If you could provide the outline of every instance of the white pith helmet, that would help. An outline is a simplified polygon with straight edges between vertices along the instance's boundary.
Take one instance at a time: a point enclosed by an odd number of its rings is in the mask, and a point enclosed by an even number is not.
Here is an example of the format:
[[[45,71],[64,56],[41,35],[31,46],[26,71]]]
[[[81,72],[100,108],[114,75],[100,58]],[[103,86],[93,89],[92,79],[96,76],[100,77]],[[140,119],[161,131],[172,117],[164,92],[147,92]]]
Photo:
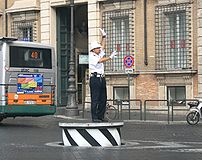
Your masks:
[[[90,50],[91,51],[96,48],[101,48],[102,47],[99,42],[95,41],[91,43]]]

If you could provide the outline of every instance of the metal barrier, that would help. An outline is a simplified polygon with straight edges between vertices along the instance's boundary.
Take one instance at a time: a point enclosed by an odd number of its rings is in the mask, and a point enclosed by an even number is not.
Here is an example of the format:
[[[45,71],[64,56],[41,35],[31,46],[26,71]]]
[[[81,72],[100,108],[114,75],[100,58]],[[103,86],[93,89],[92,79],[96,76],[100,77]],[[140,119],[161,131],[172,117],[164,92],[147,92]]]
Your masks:
[[[199,100],[195,99],[179,99],[177,100],[171,100],[171,119],[173,122],[174,118],[174,110],[177,111],[188,111],[189,109],[187,105],[186,104],[187,101],[191,102],[189,101],[194,101],[198,103],[199,103]],[[178,107],[181,103],[179,102],[185,103],[185,107],[186,105],[187,109],[174,109],[174,103],[178,103],[179,104]]]
[[[145,100],[144,103],[144,121],[146,121],[146,117],[147,111],[167,111],[167,119],[169,125],[170,122],[170,117],[169,119],[170,115],[170,108],[169,101],[167,100]],[[153,109],[147,109],[147,102],[167,102],[167,110]]]
[[[107,103],[112,102],[113,102],[113,104],[109,104],[113,106],[114,106],[114,102],[116,102],[117,108],[116,106],[118,114],[118,120],[119,118],[119,114],[121,113],[119,113],[121,105],[119,100],[115,100],[109,99],[108,98]],[[82,111],[83,113],[82,114],[82,118],[86,117],[84,116],[85,108],[85,104],[90,104],[91,102],[84,101],[83,103],[83,107]]]
[[[194,101],[198,102],[198,100],[196,99],[192,99],[174,100],[171,101],[167,100],[145,100],[144,103],[144,111],[142,107],[143,104],[141,100],[139,99],[121,100],[116,100],[108,99],[107,102],[114,102],[110,104],[113,105],[116,109],[117,107],[117,118],[119,119],[123,119],[123,111],[124,106],[125,106],[129,107],[126,109],[128,113],[128,118],[130,121],[131,117],[131,112],[132,110],[137,111],[139,111],[140,119],[141,120],[143,120],[143,112],[144,114],[144,121],[146,121],[147,117],[147,112],[150,111],[166,111],[167,113],[167,119],[168,125],[170,122],[170,111],[171,113],[171,121],[175,120],[174,119],[174,111],[186,111],[190,108],[187,107],[187,109],[175,109],[174,103],[182,101],[186,103],[188,101]],[[167,103],[164,105],[168,108],[162,109],[149,109],[148,106],[148,102],[163,102]],[[131,107],[131,102],[135,102],[135,105],[138,105],[136,104],[138,101],[139,105],[139,108],[137,108]],[[83,105],[83,111],[82,116],[84,119],[85,105],[86,103],[90,103],[89,104],[92,102],[84,102]],[[130,102],[130,105],[126,104],[123,103],[126,102]]]
[[[122,119],[123,107],[123,102],[130,102],[130,105],[128,105],[128,118],[130,121],[131,117],[131,112],[132,110],[136,111],[140,111],[140,120],[142,120],[142,113],[143,115],[142,108],[142,101],[139,99],[132,99],[128,100],[120,100],[118,101],[120,106],[121,115],[121,119]],[[131,104],[131,102],[138,102],[139,104],[139,109],[134,109],[136,108],[132,109]],[[127,107],[127,104],[126,105]]]
[[[128,119],[131,119],[131,110],[140,111],[140,120],[142,120],[142,113],[143,115],[142,106],[142,101],[139,99],[123,100],[116,100],[108,99],[107,102],[112,102],[114,103],[110,105],[114,106],[116,108],[117,108],[117,113],[118,113],[117,115],[118,119],[123,118],[122,116],[123,108],[123,102],[129,101],[132,102],[138,102],[139,104],[139,108],[137,109],[138,108],[131,109],[131,105],[132,104],[128,105],[128,110],[127,108],[128,112]],[[83,110],[82,116],[84,119],[85,105],[87,103],[92,103],[90,102],[85,102],[83,103],[83,107],[82,112]],[[116,107],[115,106],[116,105]]]
[[[86,103],[90,103],[92,102],[88,102],[84,101],[83,103],[82,112],[82,118],[86,117],[84,116],[85,110],[85,105]]]

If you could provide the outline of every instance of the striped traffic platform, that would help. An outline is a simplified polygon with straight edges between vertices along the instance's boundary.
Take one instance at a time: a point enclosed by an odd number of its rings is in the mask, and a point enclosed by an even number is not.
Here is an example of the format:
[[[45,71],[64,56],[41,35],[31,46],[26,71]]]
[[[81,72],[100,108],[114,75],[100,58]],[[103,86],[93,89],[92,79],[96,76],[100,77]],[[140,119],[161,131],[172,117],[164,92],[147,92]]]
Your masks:
[[[59,123],[59,125],[62,129],[62,134],[63,142],[64,146],[79,146],[84,147],[99,146],[103,147],[120,146],[121,144],[121,127],[123,127],[124,123],[122,122],[113,122],[111,123]]]

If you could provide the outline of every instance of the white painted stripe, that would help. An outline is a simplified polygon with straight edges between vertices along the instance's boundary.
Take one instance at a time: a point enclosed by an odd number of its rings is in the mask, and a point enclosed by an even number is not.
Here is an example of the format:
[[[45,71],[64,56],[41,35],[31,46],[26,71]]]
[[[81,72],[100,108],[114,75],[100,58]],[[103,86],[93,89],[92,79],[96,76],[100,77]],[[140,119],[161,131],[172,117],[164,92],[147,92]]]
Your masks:
[[[186,152],[197,153],[201,153],[202,151],[202,149],[200,148],[196,148],[192,149],[180,149],[174,150],[170,150],[168,151],[179,152]]]
[[[60,123],[59,121],[59,125],[60,127],[71,128],[82,128],[86,129],[84,128],[95,127],[104,127],[108,128],[115,127],[121,127],[125,124],[122,122],[114,122],[108,123],[110,122],[104,123]]]
[[[68,142],[70,141],[68,140],[64,131],[64,129],[62,129],[62,132],[63,142],[65,146],[70,146],[72,145]]]
[[[121,141],[119,133],[117,129],[115,128],[109,128],[108,130],[111,134],[119,146],[120,144],[121,146]]]
[[[86,129],[86,130],[99,144],[104,147],[105,146],[112,146],[111,142],[101,133],[103,132],[101,132],[97,129]]]
[[[78,145],[79,146],[87,146],[85,147],[91,146],[81,134],[75,129],[68,129],[68,131],[72,138]]]

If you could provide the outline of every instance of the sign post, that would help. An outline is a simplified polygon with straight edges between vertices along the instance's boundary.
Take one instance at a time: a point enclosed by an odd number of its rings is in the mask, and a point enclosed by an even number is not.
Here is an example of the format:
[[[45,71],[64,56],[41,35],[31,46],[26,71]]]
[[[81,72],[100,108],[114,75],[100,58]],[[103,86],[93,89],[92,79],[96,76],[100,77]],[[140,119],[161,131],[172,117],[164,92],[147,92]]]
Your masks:
[[[125,73],[127,73],[128,77],[128,98],[129,112],[129,120],[130,118],[130,74],[133,73],[134,59],[134,57],[129,55],[127,56],[125,56],[124,59]]]

